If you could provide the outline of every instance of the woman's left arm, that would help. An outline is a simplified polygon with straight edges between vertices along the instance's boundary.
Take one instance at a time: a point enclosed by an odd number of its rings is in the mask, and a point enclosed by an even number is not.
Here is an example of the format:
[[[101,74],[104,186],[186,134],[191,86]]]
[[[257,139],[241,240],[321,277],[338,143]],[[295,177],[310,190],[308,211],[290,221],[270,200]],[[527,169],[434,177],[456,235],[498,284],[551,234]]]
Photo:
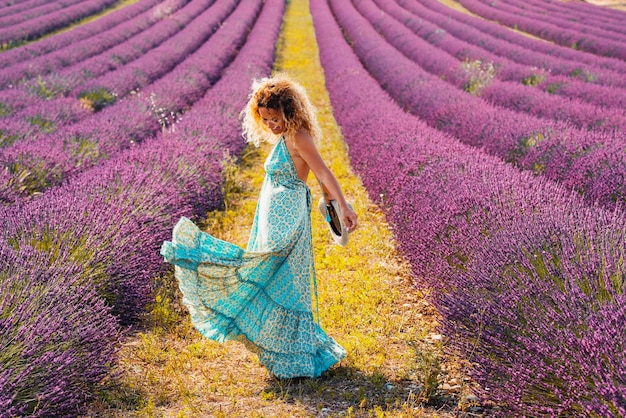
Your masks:
[[[357,226],[357,217],[355,213],[348,205],[338,181],[332,172],[325,163],[316,147],[312,138],[307,132],[300,132],[296,135],[294,143],[299,155],[307,164],[317,179],[327,191],[331,193],[331,198],[335,199],[338,203],[342,214],[342,219],[349,232],[353,231]]]

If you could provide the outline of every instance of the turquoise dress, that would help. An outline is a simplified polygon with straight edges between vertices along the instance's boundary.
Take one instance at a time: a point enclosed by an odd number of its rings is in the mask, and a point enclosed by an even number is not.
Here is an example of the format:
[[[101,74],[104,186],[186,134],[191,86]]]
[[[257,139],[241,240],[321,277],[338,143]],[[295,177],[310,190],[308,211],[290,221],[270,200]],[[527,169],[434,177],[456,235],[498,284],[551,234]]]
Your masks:
[[[261,190],[247,250],[216,238],[202,231],[187,218],[181,218],[174,228],[172,242],[164,242],[161,251],[166,261],[175,265],[175,273],[193,324],[205,337],[221,342],[234,339],[240,340],[258,354],[260,362],[274,375],[281,378],[316,377],[346,356],[345,350],[323,331],[313,316],[311,287],[315,280],[311,227],[311,195],[308,186],[299,178],[283,137],[273,148],[265,163],[266,176]]]

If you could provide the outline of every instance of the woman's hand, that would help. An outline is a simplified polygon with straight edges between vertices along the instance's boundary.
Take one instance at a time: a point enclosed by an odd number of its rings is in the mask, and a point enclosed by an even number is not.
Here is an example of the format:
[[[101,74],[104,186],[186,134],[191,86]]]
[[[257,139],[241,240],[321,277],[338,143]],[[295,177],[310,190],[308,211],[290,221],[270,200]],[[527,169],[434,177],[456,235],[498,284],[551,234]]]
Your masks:
[[[356,213],[348,206],[341,208],[342,220],[349,233],[356,229],[358,225]]]

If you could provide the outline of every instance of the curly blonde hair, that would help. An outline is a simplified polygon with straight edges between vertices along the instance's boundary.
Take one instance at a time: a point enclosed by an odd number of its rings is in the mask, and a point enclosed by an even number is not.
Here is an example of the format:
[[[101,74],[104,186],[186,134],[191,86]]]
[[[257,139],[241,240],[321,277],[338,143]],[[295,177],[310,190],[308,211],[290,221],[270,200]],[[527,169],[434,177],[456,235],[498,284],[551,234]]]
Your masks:
[[[310,101],[304,88],[283,73],[278,73],[272,76],[253,81],[252,90],[247,103],[241,114],[243,135],[247,142],[251,142],[258,147],[264,141],[275,143],[279,138],[268,129],[262,121],[258,108],[268,108],[280,112],[285,123],[286,130],[283,134],[288,138],[293,138],[299,130],[306,130],[312,137],[314,141],[318,142],[321,135],[316,116],[316,110]]]

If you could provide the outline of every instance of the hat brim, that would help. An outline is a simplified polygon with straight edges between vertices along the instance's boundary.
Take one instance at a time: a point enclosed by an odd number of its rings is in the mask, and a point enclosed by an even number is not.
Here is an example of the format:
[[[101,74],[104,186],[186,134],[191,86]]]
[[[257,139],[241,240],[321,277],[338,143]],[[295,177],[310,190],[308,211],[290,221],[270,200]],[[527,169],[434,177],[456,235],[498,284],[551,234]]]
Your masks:
[[[325,220],[330,232],[331,236],[335,243],[341,246],[347,245],[349,238],[349,233],[342,220],[342,215],[338,204],[336,200],[332,200],[327,204],[324,198],[321,197],[318,204],[318,208]],[[334,217],[332,212],[337,215]]]

